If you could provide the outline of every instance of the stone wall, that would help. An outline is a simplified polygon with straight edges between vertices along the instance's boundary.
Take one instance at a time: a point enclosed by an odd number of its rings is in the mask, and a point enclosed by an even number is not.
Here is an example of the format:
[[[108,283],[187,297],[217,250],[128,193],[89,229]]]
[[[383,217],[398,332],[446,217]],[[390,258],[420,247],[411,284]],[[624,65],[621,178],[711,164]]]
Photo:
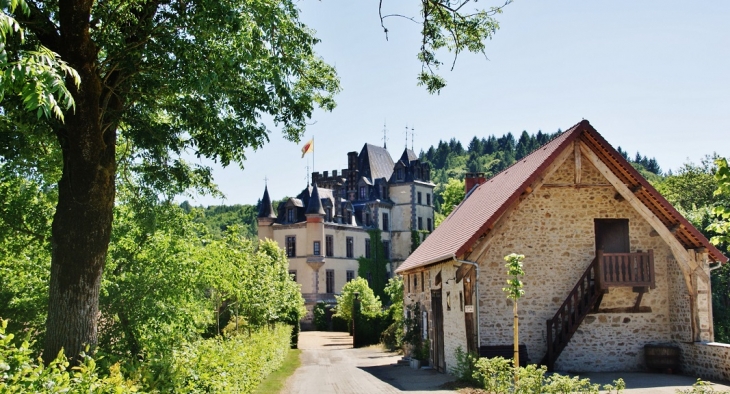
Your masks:
[[[442,280],[441,284],[442,298],[442,306],[444,325],[443,329],[444,333],[444,358],[446,371],[450,372],[456,365],[455,353],[457,348],[461,347],[462,351],[466,351],[467,347],[466,338],[463,285],[463,281],[456,283],[455,276],[459,264],[453,261],[429,267],[432,279],[440,270]],[[432,341],[432,346],[436,345]]]
[[[654,250],[656,287],[645,294],[641,305],[652,311],[641,313],[600,313],[589,315],[555,363],[558,370],[583,371],[638,370],[643,367],[643,345],[673,340],[672,324],[679,326],[684,309],[676,316],[670,316],[670,304],[685,305],[682,296],[670,301],[669,291],[676,291],[680,285],[668,276],[681,276],[669,248],[646,221],[625,200],[615,198],[617,192],[587,160],[582,159],[580,184],[575,184],[575,160],[572,153],[558,169],[530,194],[522,197],[523,201],[509,216],[501,218],[488,237],[490,246],[478,261],[481,267],[479,283],[480,308],[479,319],[481,345],[512,345],[512,303],[501,290],[506,279],[503,257],[513,252],[525,255],[525,295],[519,302],[520,326],[520,343],[526,344],[531,362],[538,363],[546,352],[546,320],[553,316],[595,256],[594,218],[616,218],[629,219],[630,252]],[[634,305],[637,295],[631,288],[613,288],[603,298],[601,309],[626,310]]]
[[[706,379],[717,379],[730,381],[730,345],[721,343],[711,342],[697,342],[693,343],[680,343],[681,357],[682,373]]]

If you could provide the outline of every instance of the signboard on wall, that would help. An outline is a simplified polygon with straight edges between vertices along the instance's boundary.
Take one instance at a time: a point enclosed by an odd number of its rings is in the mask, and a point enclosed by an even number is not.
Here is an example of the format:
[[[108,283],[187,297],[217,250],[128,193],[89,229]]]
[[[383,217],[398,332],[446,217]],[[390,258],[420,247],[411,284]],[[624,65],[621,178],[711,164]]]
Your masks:
[[[464,310],[465,313],[474,313],[474,305],[465,305]]]

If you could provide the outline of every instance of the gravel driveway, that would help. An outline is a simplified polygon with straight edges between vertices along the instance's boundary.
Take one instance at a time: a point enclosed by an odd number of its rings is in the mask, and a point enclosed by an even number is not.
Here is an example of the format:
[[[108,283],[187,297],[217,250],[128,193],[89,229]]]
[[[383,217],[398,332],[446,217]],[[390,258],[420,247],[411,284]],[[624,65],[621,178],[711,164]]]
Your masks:
[[[403,392],[414,393],[457,393],[449,390],[438,390],[439,386],[455,378],[430,370],[414,370],[407,366],[398,366],[397,361],[402,357],[394,353],[384,352],[376,347],[353,349],[351,337],[347,333],[306,331],[299,334],[299,347],[302,351],[302,366],[289,378],[283,393],[305,393],[310,394],[345,393],[399,393]]]

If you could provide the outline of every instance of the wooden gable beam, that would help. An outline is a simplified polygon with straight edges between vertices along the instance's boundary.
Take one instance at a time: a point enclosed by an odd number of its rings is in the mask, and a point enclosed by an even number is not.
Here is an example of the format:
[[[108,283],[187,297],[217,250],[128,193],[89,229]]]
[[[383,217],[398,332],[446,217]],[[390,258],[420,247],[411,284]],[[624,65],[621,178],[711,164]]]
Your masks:
[[[700,276],[707,276],[702,269],[679,241],[673,234],[655,214],[635,196],[633,191],[616,176],[608,167],[585,143],[580,143],[580,149],[583,154],[614,187],[618,192],[654,229],[670,248],[673,255],[677,261],[683,274],[690,295],[695,294],[695,287],[692,280],[692,274],[694,273]]]
[[[581,160],[580,143],[577,139],[574,143],[575,168],[575,184],[578,185],[581,183],[581,179],[582,171]]]

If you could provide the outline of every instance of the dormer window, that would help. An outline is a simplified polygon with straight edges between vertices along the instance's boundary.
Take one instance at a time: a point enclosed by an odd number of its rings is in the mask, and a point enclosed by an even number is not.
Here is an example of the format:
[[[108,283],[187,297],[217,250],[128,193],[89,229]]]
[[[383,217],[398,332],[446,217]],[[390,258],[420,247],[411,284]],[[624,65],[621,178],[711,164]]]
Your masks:
[[[296,214],[296,210],[293,208],[288,208],[287,211],[287,220],[289,223],[293,223],[295,222]]]
[[[361,200],[362,200],[366,199],[367,195],[367,187],[365,186],[360,186],[359,191],[359,195]]]
[[[332,220],[332,209],[328,207],[325,209],[326,215],[326,221],[331,222]]]
[[[396,180],[398,180],[400,181],[404,179],[404,172],[403,168],[397,168],[396,171]]]

